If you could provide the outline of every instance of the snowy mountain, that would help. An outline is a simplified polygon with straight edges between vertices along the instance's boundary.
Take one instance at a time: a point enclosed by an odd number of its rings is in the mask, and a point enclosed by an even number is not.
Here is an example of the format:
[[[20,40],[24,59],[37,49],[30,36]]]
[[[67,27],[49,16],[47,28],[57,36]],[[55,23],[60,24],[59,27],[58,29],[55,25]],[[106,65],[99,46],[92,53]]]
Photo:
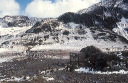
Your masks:
[[[2,18],[0,18],[0,26],[8,28],[6,27],[21,27],[32,26],[37,22],[43,20],[43,18],[30,17],[30,18],[26,16],[6,16]]]
[[[118,47],[123,48],[124,46],[128,46],[127,35],[127,28],[125,27],[121,27],[118,25],[125,22],[122,21],[127,21],[127,14],[128,10],[126,9],[128,5],[128,4],[127,0],[106,0],[106,1],[96,4],[86,9],[82,10],[77,13],[68,12],[62,15],[55,19],[31,18],[30,18],[26,16],[6,16],[0,19],[0,23],[2,27],[0,29],[0,35],[1,33],[0,40],[0,47],[10,49],[16,51],[34,50],[47,49],[62,49],[79,50],[84,47],[91,45],[97,46],[98,47],[102,49],[105,48],[109,48]],[[2,28],[4,27],[9,27],[7,28]]]
[[[66,13],[59,17],[59,20],[65,22],[63,23],[73,22],[77,24],[78,23],[85,25],[88,27],[93,27],[95,26],[101,28],[106,28],[112,31],[114,27],[115,28],[119,28],[118,23],[121,22],[122,17],[123,18],[128,19],[128,1],[126,0],[105,0],[101,2],[93,5],[90,7],[86,9],[81,10],[77,13],[74,13],[70,12]],[[118,34],[126,38],[127,39],[124,35],[120,34]]]

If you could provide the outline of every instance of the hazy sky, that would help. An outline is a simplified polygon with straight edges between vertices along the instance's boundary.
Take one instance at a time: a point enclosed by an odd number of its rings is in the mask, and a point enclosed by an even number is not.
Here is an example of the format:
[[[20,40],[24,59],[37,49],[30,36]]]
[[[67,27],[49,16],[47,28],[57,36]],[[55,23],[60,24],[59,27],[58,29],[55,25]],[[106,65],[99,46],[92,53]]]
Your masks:
[[[57,17],[62,14],[66,12],[76,12],[80,10],[88,7],[95,3],[97,3],[101,0],[0,0],[1,1],[0,6],[0,17],[2,17],[6,15],[26,15],[32,17],[44,17],[42,18],[49,17]]]

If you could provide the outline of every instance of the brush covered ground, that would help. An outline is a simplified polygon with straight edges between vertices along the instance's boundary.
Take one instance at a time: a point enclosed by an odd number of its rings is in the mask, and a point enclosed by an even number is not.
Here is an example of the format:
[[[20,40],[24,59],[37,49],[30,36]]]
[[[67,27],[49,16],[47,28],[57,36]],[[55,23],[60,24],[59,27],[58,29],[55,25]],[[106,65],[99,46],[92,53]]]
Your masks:
[[[80,73],[73,71],[72,72],[68,71],[65,70],[65,67],[69,61],[68,51],[64,51],[60,50],[58,51],[54,51],[50,50],[52,51],[37,51],[35,56],[31,57],[27,56],[28,57],[24,57],[16,58],[14,59],[9,62],[4,62],[0,64],[0,72],[1,76],[0,77],[1,83],[128,83],[128,74],[100,74],[84,73]],[[45,54],[45,52],[46,54],[47,52],[47,57],[43,57],[46,56]],[[41,52],[44,52],[44,54],[42,54],[41,56]],[[10,53],[10,55],[14,55],[15,53],[14,54]],[[62,55],[63,53],[63,56],[59,56]]]

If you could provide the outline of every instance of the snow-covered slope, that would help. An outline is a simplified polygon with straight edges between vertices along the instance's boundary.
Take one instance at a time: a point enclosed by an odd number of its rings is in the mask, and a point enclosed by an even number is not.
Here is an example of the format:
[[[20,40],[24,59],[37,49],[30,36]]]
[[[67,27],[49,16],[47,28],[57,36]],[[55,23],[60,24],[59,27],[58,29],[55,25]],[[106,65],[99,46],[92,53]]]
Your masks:
[[[24,32],[32,27],[33,26],[28,26],[30,27],[21,27],[23,28],[19,27],[12,27],[6,28],[0,27],[0,36],[7,35],[17,35],[22,32]]]
[[[5,50],[0,52],[12,51],[10,50],[15,51],[20,51],[22,49],[23,50],[24,49],[20,44],[19,46],[15,44],[17,43],[15,42],[19,43],[17,42],[21,41],[21,37],[18,35],[23,34],[24,34],[26,30],[30,29],[32,26],[28,26],[30,27],[14,27],[6,28],[0,27],[0,45],[2,49],[0,50],[4,49]],[[12,49],[12,48],[13,45],[13,48],[16,48],[14,49]]]
[[[90,45],[93,45],[98,47],[102,49],[103,48],[121,47],[122,48],[125,46],[127,46],[127,43],[123,41],[122,40],[120,37],[113,32],[108,29],[101,28],[95,27],[91,27],[89,28],[81,24],[76,24],[72,22],[70,23],[65,24],[62,22],[56,19],[49,19],[51,20],[46,20],[38,22],[33,26],[31,27],[22,27],[2,28],[0,29],[1,37],[0,44],[1,48],[5,48],[14,51],[20,51],[33,50],[52,49],[75,50],[79,50]]]
[[[128,41],[128,19],[126,19],[123,17],[120,22],[117,23],[118,27],[117,25],[117,28],[114,28],[113,31],[117,33],[117,34],[122,36],[126,38]]]
[[[126,35],[127,30],[126,28],[118,26],[118,23],[122,21],[122,18],[127,19],[128,19],[128,1],[126,0],[102,0],[102,2],[100,2],[91,6],[91,7],[81,10],[77,13],[69,12],[64,14],[59,17],[59,20],[64,22],[65,23],[73,22],[77,24],[82,24],[88,27],[93,27],[106,28],[112,31],[113,31],[113,27],[114,28],[120,27],[121,28],[117,30],[121,30],[119,32],[123,33],[121,34],[117,34],[127,39],[127,33]],[[128,24],[127,22],[126,24]]]

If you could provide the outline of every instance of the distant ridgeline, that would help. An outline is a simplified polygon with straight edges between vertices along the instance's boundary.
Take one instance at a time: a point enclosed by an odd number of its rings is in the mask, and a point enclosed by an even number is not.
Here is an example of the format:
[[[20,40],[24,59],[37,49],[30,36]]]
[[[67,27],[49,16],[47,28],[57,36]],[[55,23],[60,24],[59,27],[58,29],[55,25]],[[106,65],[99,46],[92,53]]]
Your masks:
[[[2,18],[0,18],[0,26],[5,27],[19,27],[32,26],[37,22],[42,20],[46,20],[47,19],[47,20],[51,18],[39,18],[34,17],[20,16],[6,16]]]

